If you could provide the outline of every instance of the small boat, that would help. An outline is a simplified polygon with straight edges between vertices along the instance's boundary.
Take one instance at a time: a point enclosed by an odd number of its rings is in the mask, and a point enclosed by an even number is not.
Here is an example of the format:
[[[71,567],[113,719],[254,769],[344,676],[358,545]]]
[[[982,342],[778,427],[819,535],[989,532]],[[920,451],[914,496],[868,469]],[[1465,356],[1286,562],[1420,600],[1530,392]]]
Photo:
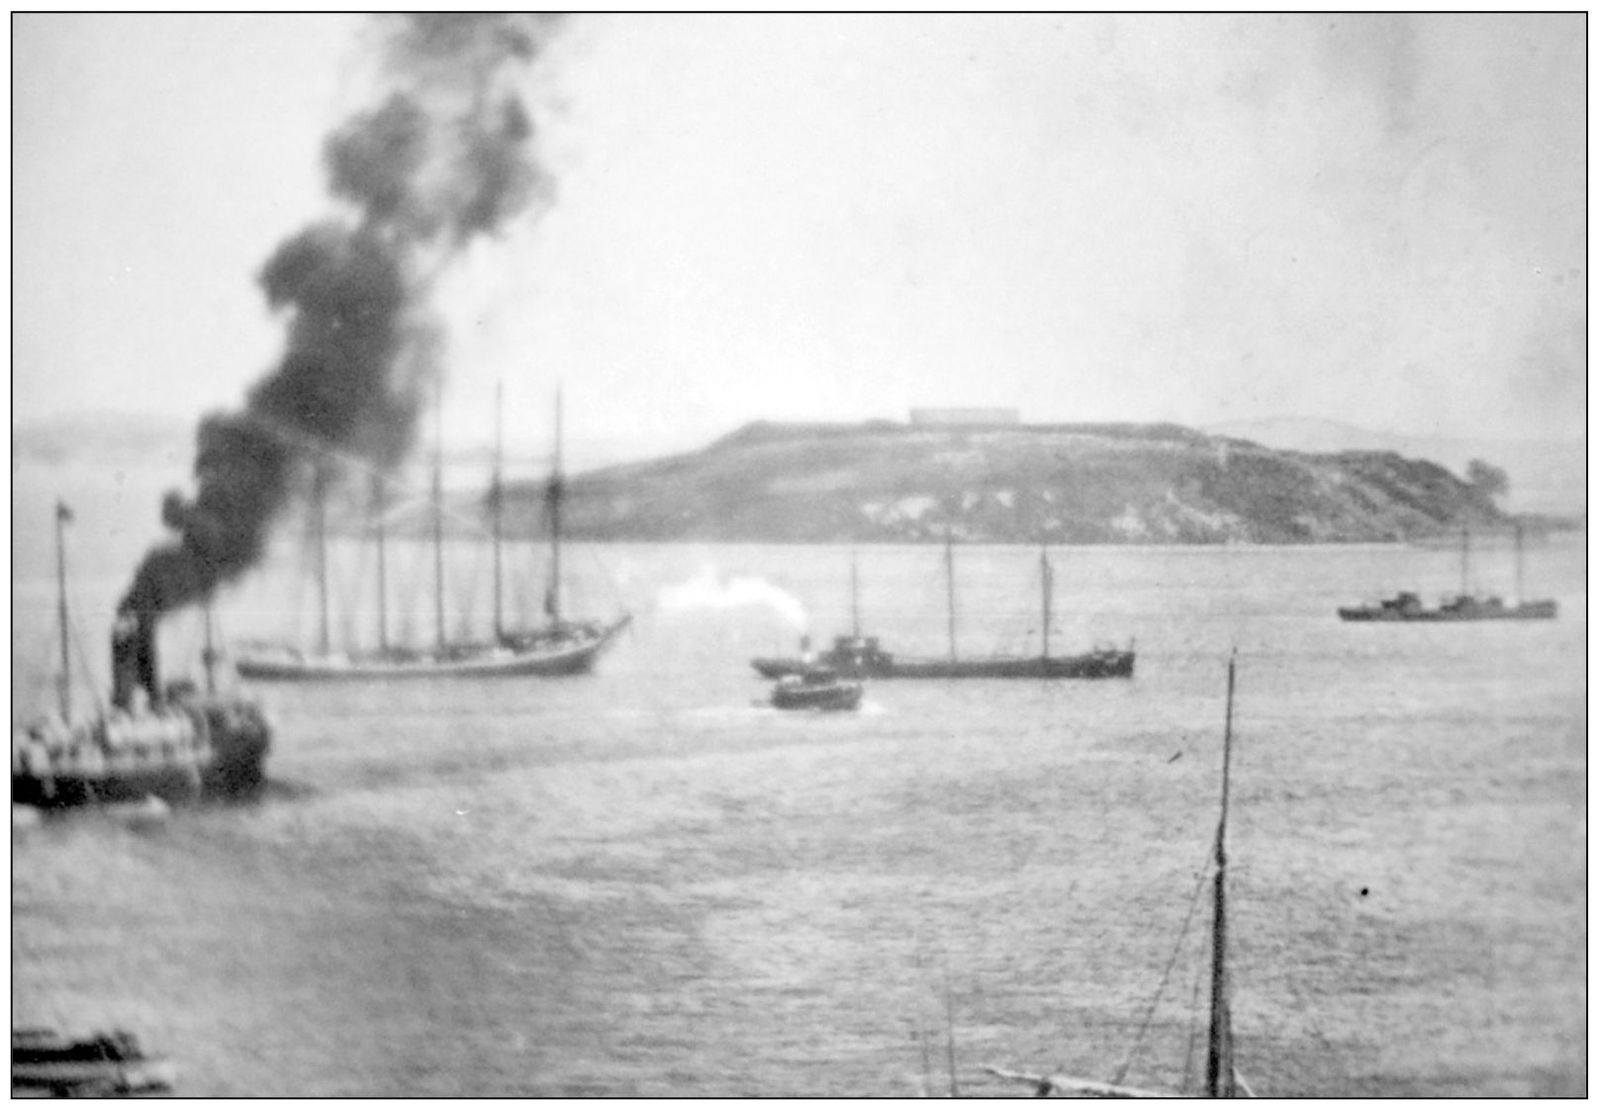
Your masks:
[[[326,478],[320,469],[314,488],[314,526],[317,555],[320,631],[318,647],[310,652],[287,644],[255,643],[242,645],[233,662],[240,677],[256,681],[330,681],[438,678],[545,677],[585,673],[632,620],[627,613],[610,622],[564,619],[561,608],[561,507],[565,492],[561,458],[561,406],[558,398],[555,463],[545,494],[551,530],[551,573],[544,600],[549,622],[541,627],[514,630],[505,627],[502,610],[502,506],[500,404],[498,391],[495,463],[489,497],[493,562],[494,632],[490,638],[455,642],[447,638],[444,602],[444,531],[439,438],[436,434],[431,503],[436,643],[428,648],[403,647],[389,643],[382,483],[374,481],[375,534],[378,556],[376,580],[379,648],[372,651],[337,650],[330,641],[324,501]]]
[[[12,1032],[12,1097],[100,1097],[172,1093],[177,1071],[169,1061],[144,1054],[135,1035],[121,1029],[70,1039],[49,1028],[18,1028]]]
[[[1253,1097],[1235,1066],[1230,1003],[1230,977],[1228,971],[1226,846],[1229,803],[1235,661],[1233,654],[1227,669],[1227,694],[1219,820],[1213,844],[1213,911],[1211,944],[1210,1011],[1204,1093],[1207,1097]],[[1037,1096],[1065,1095],[1083,1097],[1178,1097],[1180,1093],[1124,1086],[1122,1067],[1111,1083],[1087,1078],[988,1067],[984,1070],[997,1077],[1032,1085]]]
[[[775,708],[792,710],[850,711],[858,708],[863,694],[863,686],[856,682],[842,682],[834,671],[825,667],[814,667],[802,672],[782,677],[776,684],[769,700]]]
[[[271,730],[258,704],[217,691],[213,679],[209,612],[207,616],[206,689],[202,691],[185,679],[162,686],[157,663],[155,615],[141,612],[121,612],[112,630],[111,651],[113,686],[110,706],[86,714],[75,712],[68,640],[63,525],[72,518],[64,506],[57,506],[57,539],[61,665],[58,710],[12,731],[12,803],[40,807],[66,806],[90,802],[136,802],[151,796],[170,802],[249,795],[264,781],[263,765],[271,744]]]
[[[1426,608],[1417,593],[1404,591],[1375,605],[1338,607],[1338,616],[1345,622],[1430,622],[1555,619],[1558,611],[1557,601],[1551,599],[1527,601],[1519,598],[1510,606],[1497,596],[1475,597],[1468,589],[1469,534],[1466,527],[1462,533],[1461,580],[1459,594],[1445,598],[1437,608]],[[1517,597],[1523,595],[1523,530],[1516,522],[1515,538]]]
[[[1132,677],[1135,658],[1133,646],[1122,649],[1106,644],[1078,654],[1053,655],[1051,649],[1053,570],[1044,547],[1040,556],[1040,578],[1042,593],[1042,634],[1040,655],[1019,656],[960,657],[957,650],[952,541],[948,533],[945,552],[947,592],[949,655],[945,658],[899,656],[883,650],[877,637],[862,637],[858,619],[856,562],[851,566],[853,634],[836,637],[831,647],[818,655],[816,661],[852,678],[899,679],[960,679],[964,678],[1085,679]],[[756,658],[751,661],[753,668],[765,678],[775,679],[803,672],[813,664],[804,641],[801,656]]]

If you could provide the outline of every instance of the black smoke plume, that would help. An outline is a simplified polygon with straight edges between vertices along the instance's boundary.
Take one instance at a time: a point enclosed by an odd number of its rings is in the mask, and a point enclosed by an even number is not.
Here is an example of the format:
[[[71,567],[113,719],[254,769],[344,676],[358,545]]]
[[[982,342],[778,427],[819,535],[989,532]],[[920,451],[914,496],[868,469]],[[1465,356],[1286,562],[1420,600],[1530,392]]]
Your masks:
[[[270,307],[285,316],[287,337],[282,359],[249,391],[242,411],[205,417],[198,429],[194,497],[168,493],[162,520],[177,536],[146,555],[119,609],[151,617],[201,599],[251,567],[263,554],[271,526],[316,469],[353,458],[386,470],[403,459],[412,445],[417,418],[435,376],[439,335],[428,310],[431,281],[477,237],[492,235],[549,193],[549,183],[534,160],[534,127],[515,87],[558,27],[557,17],[506,13],[473,16],[420,14],[376,17],[382,87],[377,106],[352,117],[327,139],[323,153],[332,196],[350,208],[294,235],[277,247],[258,277]]]

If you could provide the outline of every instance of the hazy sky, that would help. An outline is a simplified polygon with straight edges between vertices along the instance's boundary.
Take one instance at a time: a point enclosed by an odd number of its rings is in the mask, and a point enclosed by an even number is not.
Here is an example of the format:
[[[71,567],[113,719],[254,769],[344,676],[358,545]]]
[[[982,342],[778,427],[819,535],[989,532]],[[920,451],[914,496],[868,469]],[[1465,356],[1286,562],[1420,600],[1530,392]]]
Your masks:
[[[1584,16],[707,16],[578,16],[549,58],[537,94],[556,203],[497,244],[478,248],[446,288],[450,429],[482,440],[497,377],[528,423],[513,439],[541,440],[549,391],[561,380],[577,450],[618,455],[693,444],[752,419],[902,418],[912,405],[1009,405],[1031,420],[1174,420],[1188,425],[1296,414],[1376,428],[1455,436],[1579,438],[1584,430],[1585,31]],[[235,404],[278,354],[282,322],[269,316],[254,277],[279,241],[330,211],[319,163],[323,136],[363,101],[361,17],[96,15],[13,17],[13,382],[16,419],[87,405],[188,415]]]

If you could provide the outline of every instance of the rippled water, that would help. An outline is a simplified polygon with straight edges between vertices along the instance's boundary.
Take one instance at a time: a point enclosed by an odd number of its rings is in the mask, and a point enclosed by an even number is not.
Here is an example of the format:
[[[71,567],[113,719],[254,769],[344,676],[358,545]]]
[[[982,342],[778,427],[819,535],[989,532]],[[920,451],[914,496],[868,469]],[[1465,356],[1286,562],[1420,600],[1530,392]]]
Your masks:
[[[621,598],[637,615],[635,629],[589,678],[260,689],[278,725],[269,796],[252,807],[181,813],[154,825],[84,815],[20,831],[13,848],[13,1021],[87,1027],[123,1023],[178,1062],[184,1095],[606,1094],[611,1095],[907,1095],[948,1089],[948,1033],[963,1093],[1015,1093],[980,1072],[985,1063],[1171,1087],[1201,1070],[1203,909],[1180,942],[1216,821],[1226,657],[1240,651],[1232,815],[1232,947],[1238,1065],[1259,1094],[1577,1094],[1585,1091],[1585,571],[1578,541],[1532,551],[1526,581],[1563,606],[1558,622],[1396,627],[1340,624],[1334,606],[1403,588],[1456,587],[1457,551],[1398,547],[1060,550],[1056,556],[1061,647],[1135,639],[1138,671],[1132,682],[876,683],[858,715],[784,715],[766,708],[745,659],[794,644],[777,589],[801,603],[816,639],[848,627],[847,552],[837,548],[638,546],[577,555],[574,600]],[[861,557],[863,623],[896,651],[942,653],[947,635],[938,549],[866,548]],[[1027,648],[1038,621],[1033,550],[989,546],[959,551],[959,636],[966,652]],[[49,694],[49,573],[16,582],[14,698],[23,707]],[[241,590],[220,613],[235,636],[282,624],[290,587]],[[80,586],[84,631],[98,639],[122,576],[112,568]],[[1501,567],[1484,561],[1485,584],[1511,591]],[[186,633],[167,636],[174,666]]]

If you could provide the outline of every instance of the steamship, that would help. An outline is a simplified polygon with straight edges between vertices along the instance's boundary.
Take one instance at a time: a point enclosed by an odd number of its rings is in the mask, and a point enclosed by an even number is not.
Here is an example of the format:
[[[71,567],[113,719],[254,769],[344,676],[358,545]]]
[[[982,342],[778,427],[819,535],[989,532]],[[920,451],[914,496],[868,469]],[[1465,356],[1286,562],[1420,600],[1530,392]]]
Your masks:
[[[952,540],[948,533],[945,550],[949,652],[948,658],[899,656],[882,649],[878,637],[863,637],[859,625],[856,563],[852,564],[852,634],[836,637],[831,647],[814,657],[805,638],[799,657],[761,657],[751,660],[752,667],[764,678],[777,679],[803,674],[820,665],[851,679],[957,679],[976,678],[1095,679],[1133,676],[1135,657],[1133,647],[1099,646],[1081,654],[1053,655],[1051,650],[1053,570],[1044,548],[1040,554],[1042,636],[1040,655],[1021,656],[960,657],[957,648]]]
[[[1524,600],[1523,528],[1516,522],[1514,536],[1516,567],[1516,602],[1508,606],[1499,596],[1477,597],[1469,591],[1469,533],[1467,527],[1461,532],[1461,561],[1460,590],[1456,596],[1445,598],[1437,608],[1427,608],[1416,593],[1404,591],[1375,605],[1338,607],[1338,617],[1345,622],[1449,622],[1495,620],[1549,620],[1557,618],[1558,606],[1555,599]]]
[[[489,500],[493,560],[494,632],[489,640],[453,641],[447,638],[444,611],[442,465],[437,430],[430,504],[434,566],[435,645],[423,649],[390,644],[388,631],[384,516],[382,503],[374,513],[376,543],[379,647],[376,651],[351,652],[334,649],[329,634],[326,537],[323,497],[324,482],[319,479],[314,500],[320,618],[319,646],[313,652],[278,644],[244,644],[235,652],[234,667],[242,678],[258,681],[327,681],[432,678],[542,677],[579,674],[591,671],[598,657],[631,622],[626,613],[610,622],[564,619],[561,609],[561,509],[565,493],[562,465],[561,400],[557,399],[555,459],[544,497],[551,527],[551,572],[545,595],[545,608],[550,621],[542,627],[518,630],[505,627],[502,610],[503,490],[501,476],[501,421],[498,389],[495,458]],[[382,485],[375,481],[375,501],[382,501]]]
[[[214,654],[207,648],[207,688],[202,691],[186,680],[161,685],[157,658],[155,613],[125,608],[118,616],[111,635],[112,695],[108,710],[88,715],[73,712],[61,525],[70,517],[64,508],[57,508],[57,540],[61,666],[58,712],[13,731],[12,760],[13,803],[47,807],[139,800],[153,795],[170,802],[249,796],[264,782],[264,763],[271,744],[271,730],[257,703],[216,692],[209,672]]]

